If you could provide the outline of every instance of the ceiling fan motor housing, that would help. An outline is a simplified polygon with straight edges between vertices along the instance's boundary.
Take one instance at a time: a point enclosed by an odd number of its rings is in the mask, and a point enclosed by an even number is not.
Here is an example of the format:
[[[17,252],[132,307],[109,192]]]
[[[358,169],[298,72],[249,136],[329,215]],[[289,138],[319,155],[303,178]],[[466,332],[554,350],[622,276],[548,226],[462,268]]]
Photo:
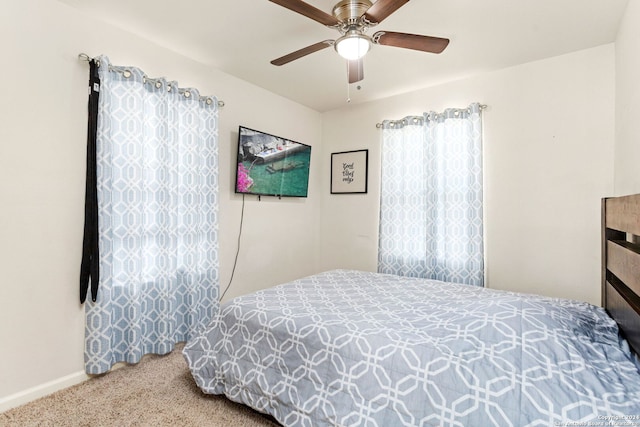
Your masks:
[[[333,16],[339,21],[345,24],[355,24],[365,12],[374,4],[368,0],[342,0],[333,7]]]

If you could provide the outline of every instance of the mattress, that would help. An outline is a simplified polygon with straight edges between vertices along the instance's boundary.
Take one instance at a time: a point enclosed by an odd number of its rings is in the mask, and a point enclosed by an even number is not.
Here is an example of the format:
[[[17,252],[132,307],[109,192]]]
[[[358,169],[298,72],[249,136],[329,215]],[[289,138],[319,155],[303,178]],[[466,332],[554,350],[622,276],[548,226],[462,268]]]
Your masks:
[[[197,385],[206,393],[223,395],[270,415],[286,426],[490,426],[565,425],[569,422],[601,422],[617,417],[640,416],[640,375],[625,341],[619,335],[617,326],[602,308],[580,302],[427,280],[351,270],[333,270],[233,299],[224,305],[212,324],[188,343],[183,352]]]

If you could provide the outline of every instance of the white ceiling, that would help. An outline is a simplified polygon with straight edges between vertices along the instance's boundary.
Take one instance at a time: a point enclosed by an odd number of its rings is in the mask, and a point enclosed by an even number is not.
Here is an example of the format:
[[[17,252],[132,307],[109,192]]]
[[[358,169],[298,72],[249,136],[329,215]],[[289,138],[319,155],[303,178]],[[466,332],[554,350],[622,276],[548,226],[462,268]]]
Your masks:
[[[337,38],[339,33],[303,16],[265,0],[182,0],[178,2],[160,2],[156,0],[59,0],[130,32],[321,112],[345,106],[349,94],[353,103],[376,99],[472,75],[613,42],[628,0],[411,0],[371,31],[388,30],[443,37],[451,40],[446,50],[439,55],[375,44],[364,60],[364,80],[352,85],[347,85],[346,64],[331,47],[279,67],[271,65],[271,60],[320,41]],[[306,0],[310,4],[330,14],[336,0]]]

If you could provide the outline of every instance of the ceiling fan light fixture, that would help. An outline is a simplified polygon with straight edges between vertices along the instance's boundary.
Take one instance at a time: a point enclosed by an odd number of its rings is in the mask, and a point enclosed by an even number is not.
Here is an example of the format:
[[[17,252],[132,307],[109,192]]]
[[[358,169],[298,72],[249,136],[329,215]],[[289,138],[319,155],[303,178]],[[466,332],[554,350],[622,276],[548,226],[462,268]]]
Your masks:
[[[348,60],[356,60],[362,58],[369,50],[371,46],[371,42],[370,38],[360,33],[355,32],[353,33],[348,33],[341,37],[336,41],[334,46],[339,55]]]

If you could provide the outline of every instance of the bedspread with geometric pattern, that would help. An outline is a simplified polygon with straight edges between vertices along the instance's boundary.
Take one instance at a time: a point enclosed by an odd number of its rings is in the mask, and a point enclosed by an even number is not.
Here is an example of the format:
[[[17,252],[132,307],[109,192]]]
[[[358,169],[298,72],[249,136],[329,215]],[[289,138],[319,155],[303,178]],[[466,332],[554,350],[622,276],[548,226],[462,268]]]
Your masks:
[[[208,328],[187,344],[183,352],[198,386],[206,393],[219,394],[268,414],[286,426],[500,426],[567,425],[571,421],[588,425],[588,421],[606,423],[608,419],[625,420],[637,415],[633,425],[640,425],[640,376],[625,341],[619,338],[617,326],[601,308],[579,302],[399,276],[337,269],[236,298],[222,306],[220,314]]]

